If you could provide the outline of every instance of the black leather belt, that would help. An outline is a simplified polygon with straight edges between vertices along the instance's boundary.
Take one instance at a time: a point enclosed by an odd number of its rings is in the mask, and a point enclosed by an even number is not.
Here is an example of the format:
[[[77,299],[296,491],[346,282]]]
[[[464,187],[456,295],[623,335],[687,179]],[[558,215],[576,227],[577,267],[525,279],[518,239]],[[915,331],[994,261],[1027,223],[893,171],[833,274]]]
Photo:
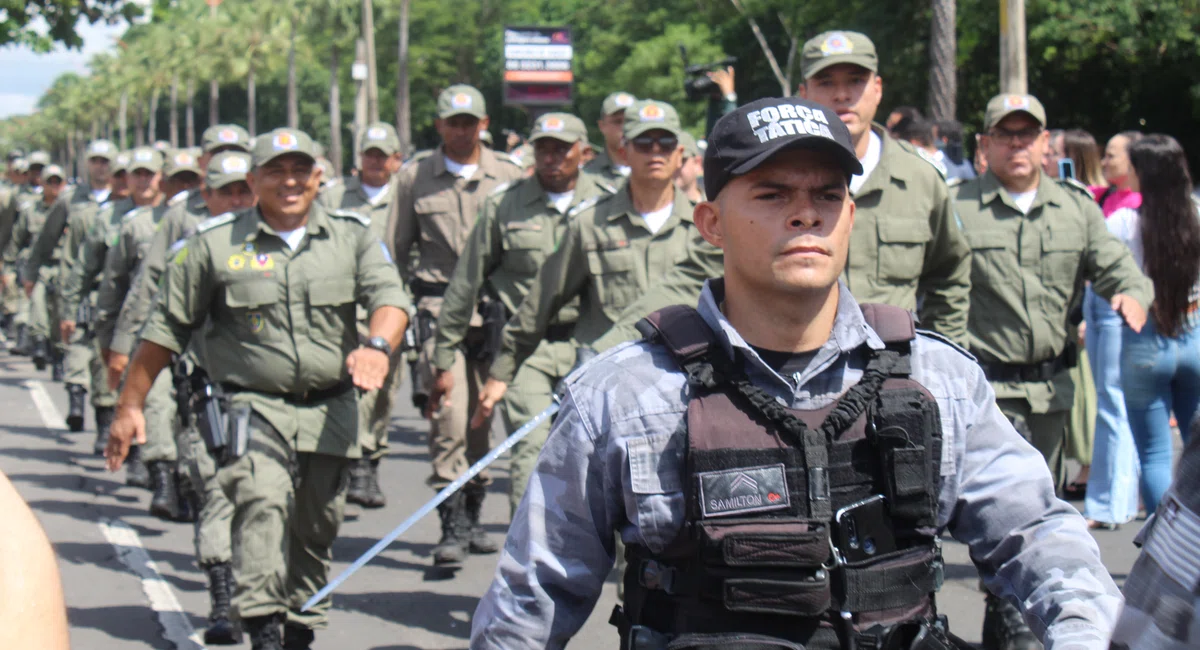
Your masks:
[[[544,340],[551,342],[565,342],[570,340],[573,335],[576,323],[560,323],[549,325],[546,329],[543,336]]]
[[[1078,362],[1078,348],[1076,343],[1070,342],[1059,356],[1046,361],[1029,364],[981,363],[981,367],[989,381],[1008,382],[1042,382],[1051,380],[1062,371],[1075,367]]]
[[[412,278],[408,284],[413,294],[413,297],[418,299],[428,297],[442,297],[445,291],[448,286],[448,282],[431,282],[422,280],[418,278]]]
[[[312,389],[299,393],[278,393],[253,389],[230,382],[221,382],[222,387],[227,393],[250,392],[280,398],[291,404],[300,405],[310,405],[322,402],[343,395],[353,388],[353,382],[347,379],[331,386],[319,389]]]

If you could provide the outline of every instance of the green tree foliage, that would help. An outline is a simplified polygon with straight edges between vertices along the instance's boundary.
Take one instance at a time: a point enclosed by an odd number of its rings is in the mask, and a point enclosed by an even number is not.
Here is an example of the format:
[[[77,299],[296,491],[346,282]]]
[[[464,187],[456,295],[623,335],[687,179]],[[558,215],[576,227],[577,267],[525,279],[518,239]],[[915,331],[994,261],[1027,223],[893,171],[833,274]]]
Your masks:
[[[93,23],[103,21],[131,20],[143,14],[141,8],[135,3],[124,0],[0,0],[0,47],[12,44],[22,44],[43,52],[49,51],[56,43],[77,49],[83,44],[76,30],[81,19]]]

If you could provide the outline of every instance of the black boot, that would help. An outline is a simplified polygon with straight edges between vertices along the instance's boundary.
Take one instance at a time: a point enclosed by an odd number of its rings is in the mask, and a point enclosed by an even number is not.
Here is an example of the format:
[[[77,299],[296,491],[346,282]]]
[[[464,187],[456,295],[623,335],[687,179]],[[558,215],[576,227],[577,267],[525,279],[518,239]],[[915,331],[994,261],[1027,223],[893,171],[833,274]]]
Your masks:
[[[382,492],[378,480],[378,460],[369,460],[364,459],[362,462],[366,464],[366,473],[365,500],[364,507],[371,508],[383,508],[386,504],[386,497]]]
[[[208,576],[211,610],[208,620],[208,626],[204,634],[204,643],[214,645],[240,645],[244,639],[241,628],[231,617],[231,602],[234,586],[233,568],[228,561],[209,565],[204,568]]]
[[[96,407],[94,412],[96,424],[97,437],[94,443],[94,454],[98,456],[103,456],[107,445],[110,429],[115,417],[115,407]]]
[[[29,355],[31,351],[31,342],[27,324],[18,324],[15,338],[16,342],[11,352],[16,355],[25,356]]]
[[[62,382],[65,376],[64,359],[64,355],[56,349],[52,351],[53,362],[52,363],[52,381],[57,382]]]
[[[44,370],[49,360],[49,344],[46,338],[39,335],[34,337],[32,349],[32,360],[36,369],[40,371]]]
[[[463,488],[464,498],[464,507],[468,531],[468,543],[469,551],[474,554],[492,554],[499,550],[499,545],[488,537],[480,522],[481,511],[483,502],[486,495],[486,487],[482,485],[469,484]]]
[[[179,496],[176,486],[175,474],[172,469],[170,461],[156,461],[149,464],[153,494],[150,506],[150,513],[158,518],[170,521],[176,521],[179,517]]]
[[[458,491],[437,507],[441,523],[442,537],[433,550],[434,566],[451,567],[461,566],[464,560],[468,549],[463,508],[462,494]]]
[[[245,630],[250,637],[252,650],[283,650],[281,634],[283,614],[273,614],[268,616],[250,617],[243,619]]]
[[[986,597],[986,608],[983,626],[981,647],[985,650],[1041,650],[1042,646],[1025,622],[1019,610],[1007,601],[988,593]]]
[[[347,502],[365,506],[367,505],[367,486],[368,482],[367,475],[369,468],[369,462],[365,459],[353,461],[350,471],[350,481],[347,496]]]
[[[136,487],[145,488],[149,489],[151,486],[151,478],[150,473],[146,465],[141,458],[141,450],[139,445],[131,445],[126,461],[126,485]]]
[[[69,411],[66,420],[68,427],[71,432],[78,432],[83,431],[84,425],[84,416],[86,405],[86,390],[83,386],[75,384],[69,384],[67,388],[69,396]]]
[[[315,634],[313,630],[300,624],[292,622],[287,622],[284,627],[283,640],[283,650],[310,650],[310,647],[315,638]]]

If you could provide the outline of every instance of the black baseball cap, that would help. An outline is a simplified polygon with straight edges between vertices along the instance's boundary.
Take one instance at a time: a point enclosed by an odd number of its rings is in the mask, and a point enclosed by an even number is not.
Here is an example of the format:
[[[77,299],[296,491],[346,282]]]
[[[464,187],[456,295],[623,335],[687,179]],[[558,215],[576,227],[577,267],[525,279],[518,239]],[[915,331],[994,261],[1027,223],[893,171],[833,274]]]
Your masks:
[[[742,106],[718,120],[709,136],[704,159],[704,175],[707,198],[712,201],[730,180],[751,171],[782,150],[792,148],[809,148],[827,151],[833,155],[848,177],[862,174],[863,168],[857,157],[847,128],[833,111],[814,102],[796,97],[762,99]]]

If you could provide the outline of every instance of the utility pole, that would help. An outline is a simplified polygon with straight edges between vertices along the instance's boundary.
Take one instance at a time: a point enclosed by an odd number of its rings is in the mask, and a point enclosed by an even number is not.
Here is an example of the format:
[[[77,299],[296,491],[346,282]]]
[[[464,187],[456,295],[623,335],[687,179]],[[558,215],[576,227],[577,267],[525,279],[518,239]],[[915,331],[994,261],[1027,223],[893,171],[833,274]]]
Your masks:
[[[956,0],[932,0],[932,14],[930,44],[929,108],[931,117],[936,120],[955,120],[957,91],[956,82]]]
[[[396,94],[396,126],[401,148],[402,155],[407,156],[412,152],[409,69],[409,14],[410,0],[400,0],[398,70],[398,80]]]
[[[1026,35],[1025,4],[1024,0],[1000,0],[1000,89],[1001,93],[1028,94],[1026,58]]]
[[[366,82],[367,94],[366,98],[367,104],[366,118],[368,123],[379,122],[377,72],[377,61],[375,47],[373,20],[373,5],[372,0],[362,0],[362,34],[365,41],[367,72],[367,78]]]
[[[361,164],[360,154],[358,144],[360,136],[367,126],[367,94],[366,83],[368,76],[368,67],[366,61],[366,42],[361,38],[356,41],[356,59],[352,67],[351,75],[357,86],[353,128],[352,132],[353,162],[355,168],[359,168]]]

